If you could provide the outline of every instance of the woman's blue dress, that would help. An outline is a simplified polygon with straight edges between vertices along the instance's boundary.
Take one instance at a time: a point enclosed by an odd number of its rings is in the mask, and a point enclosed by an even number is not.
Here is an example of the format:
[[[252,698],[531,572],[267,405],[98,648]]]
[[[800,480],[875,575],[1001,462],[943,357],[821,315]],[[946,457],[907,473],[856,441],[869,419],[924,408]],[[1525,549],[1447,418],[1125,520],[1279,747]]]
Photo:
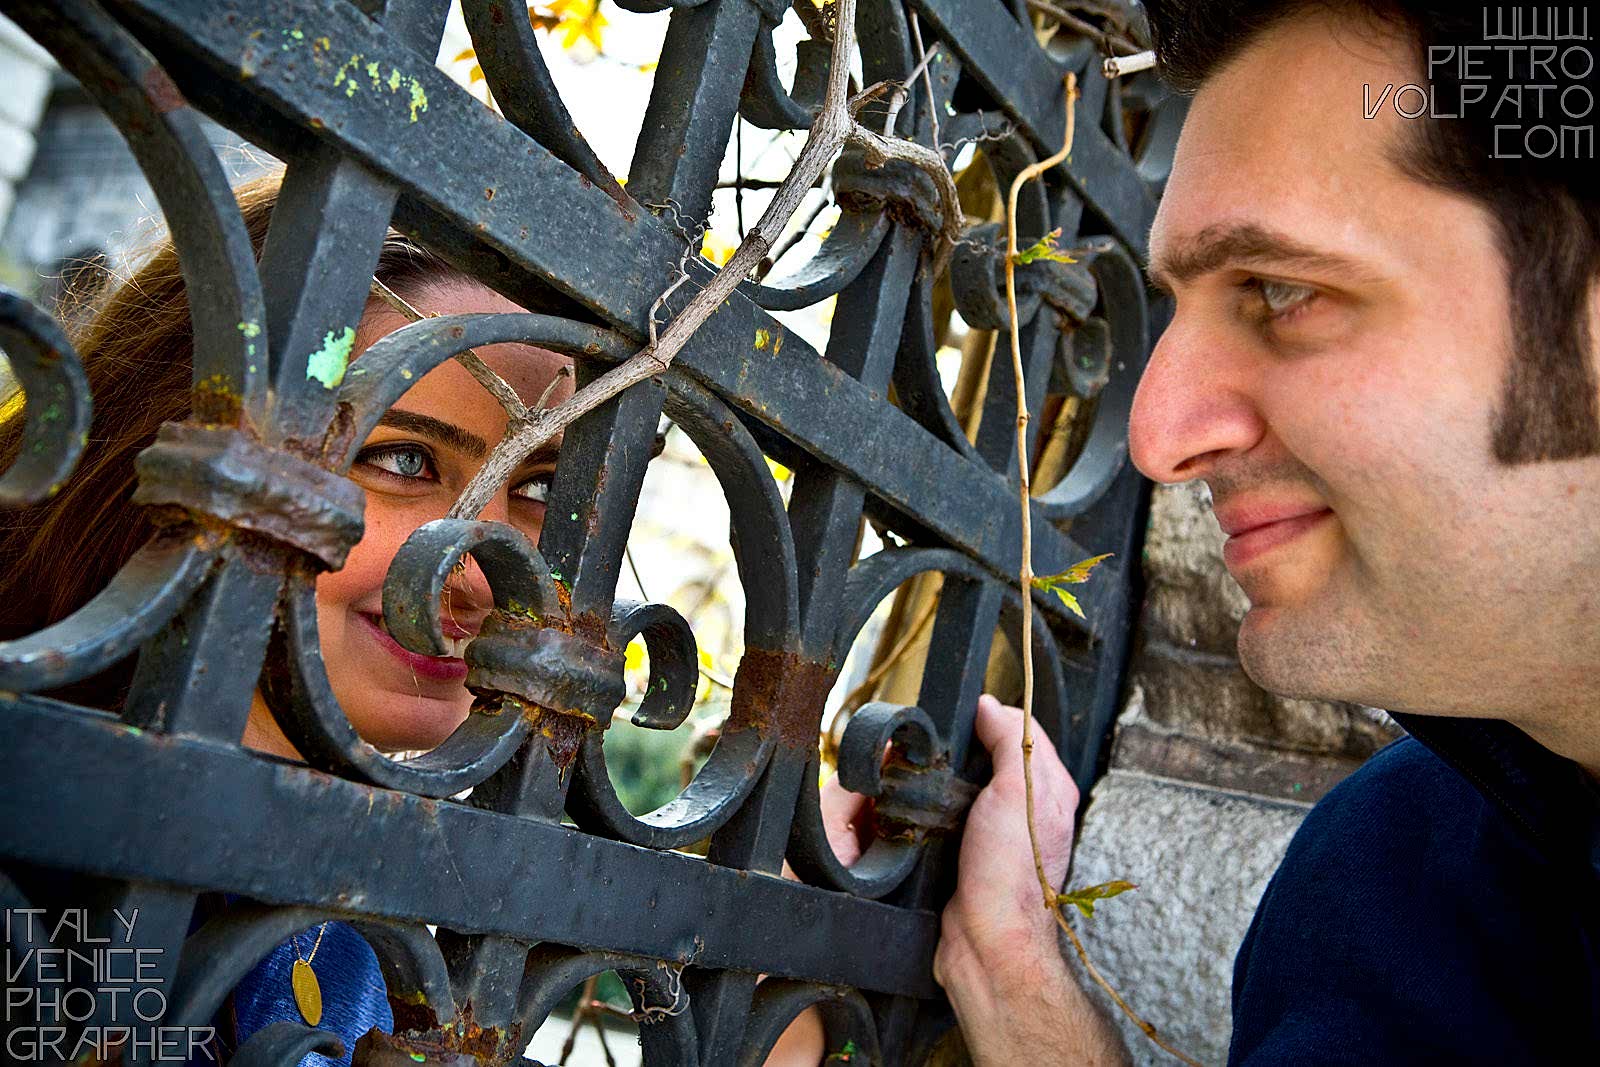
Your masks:
[[[317,1028],[338,1033],[346,1050],[339,1060],[312,1052],[303,1057],[299,1067],[349,1067],[355,1043],[373,1027],[392,1034],[393,1019],[376,954],[355,928],[344,922],[329,921],[312,963],[321,991],[324,1012]],[[232,990],[232,1018],[226,1005],[215,1022],[225,1062],[253,1033],[281,1019],[304,1024],[291,988],[291,970],[297,958],[308,958],[316,942],[318,930],[315,926],[274,947]],[[216,1063],[202,1053],[189,1061],[189,1067]]]

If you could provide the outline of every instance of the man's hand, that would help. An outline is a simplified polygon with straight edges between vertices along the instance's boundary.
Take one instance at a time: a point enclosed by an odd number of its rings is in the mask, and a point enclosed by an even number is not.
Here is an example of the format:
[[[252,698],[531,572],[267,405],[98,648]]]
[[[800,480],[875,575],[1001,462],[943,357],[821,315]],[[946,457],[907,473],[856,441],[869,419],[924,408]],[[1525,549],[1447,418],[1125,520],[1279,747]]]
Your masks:
[[[934,959],[934,976],[948,994],[974,1062],[979,1065],[1122,1064],[1129,1062],[1119,1037],[1082,991],[1060,955],[1057,922],[1044,904],[1028,835],[1022,751],[1022,714],[986,694],[978,702],[974,733],[991,755],[994,777],[978,795],[968,814],[959,857],[957,890],[943,911],[941,940]],[[1044,868],[1053,888],[1065,878],[1071,851],[1079,791],[1038,721],[1032,724],[1035,817]]]
[[[934,960],[934,976],[949,996],[974,1062],[980,1066],[1025,1064],[1118,1065],[1129,1062],[1119,1036],[1084,994],[1060,955],[1057,923],[1044,904],[1028,837],[1019,709],[1005,706],[986,694],[978,702],[974,733],[992,757],[993,777],[968,811],[960,854],[957,889],[942,915],[942,936]],[[1079,792],[1042,727],[1035,721],[1032,765],[1035,793],[1035,815],[1045,872],[1054,887],[1062,884],[1071,853]],[[853,865],[871,839],[871,805],[869,799],[847,791],[832,777],[821,789],[820,804],[829,841],[842,864]]]
[[[943,914],[942,937],[934,963],[935,977],[949,989],[948,980],[974,970],[987,972],[993,985],[1001,968],[1026,982],[1045,981],[1066,974],[1057,946],[1057,927],[1051,913],[1045,909],[1028,836],[1021,742],[1022,720],[1020,709],[1003,706],[987,693],[978,700],[974,734],[991,755],[994,776],[969,808],[960,852],[957,890]],[[1071,853],[1078,791],[1041,726],[1035,720],[1032,731],[1035,746],[1032,761],[1036,820],[1044,868],[1052,886],[1058,886],[1065,876]],[[1032,976],[1016,973],[1025,968]]]

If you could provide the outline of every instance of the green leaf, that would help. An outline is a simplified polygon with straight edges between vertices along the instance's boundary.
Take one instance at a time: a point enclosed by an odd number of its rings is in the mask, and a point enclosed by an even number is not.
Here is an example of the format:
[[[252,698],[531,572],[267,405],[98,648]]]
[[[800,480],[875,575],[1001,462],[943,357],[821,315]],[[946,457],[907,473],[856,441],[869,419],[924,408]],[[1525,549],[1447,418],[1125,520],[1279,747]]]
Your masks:
[[[1063,588],[1070,584],[1082,584],[1088,580],[1092,572],[1099,564],[1114,554],[1107,553],[1084,560],[1058,574],[1034,577],[1030,584],[1034,588],[1054,593],[1068,609],[1081,618],[1085,617],[1077,598]]]
[[[1062,233],[1061,227],[1057,227],[1045,235],[1033,245],[1017,253],[1016,260],[1017,264],[1025,265],[1040,260],[1047,260],[1066,263],[1072,263],[1077,261],[1065,252],[1060,250],[1057,243]]]
[[[1096,901],[1113,897],[1137,888],[1135,884],[1120,880],[1100,884],[1057,895],[1056,900],[1057,905],[1072,904],[1086,917],[1093,917]]]
[[[1075,596],[1059,586],[1046,587],[1060,599],[1064,606],[1080,618],[1086,618],[1079,602]]]
[[[838,1051],[830,1054],[827,1058],[827,1062],[839,1061],[840,1062],[851,1062],[855,1053],[860,1050],[854,1045],[853,1040],[847,1040],[842,1048]]]

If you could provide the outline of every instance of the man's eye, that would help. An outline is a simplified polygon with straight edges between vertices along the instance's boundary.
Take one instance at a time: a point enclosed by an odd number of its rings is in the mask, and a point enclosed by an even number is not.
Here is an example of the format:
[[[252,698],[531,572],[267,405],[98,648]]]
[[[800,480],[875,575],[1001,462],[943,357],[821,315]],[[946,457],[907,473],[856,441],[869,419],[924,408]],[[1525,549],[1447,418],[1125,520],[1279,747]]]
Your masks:
[[[519,484],[511,490],[511,495],[534,502],[547,503],[553,472],[543,472]]]
[[[1270,317],[1275,318],[1283,316],[1307,304],[1317,295],[1315,290],[1310,287],[1286,282],[1264,279],[1254,279],[1252,287],[1258,291],[1262,304]]]
[[[427,477],[431,461],[426,450],[418,446],[392,446],[367,450],[358,455],[357,462],[375,468],[393,476],[408,479],[419,479]]]

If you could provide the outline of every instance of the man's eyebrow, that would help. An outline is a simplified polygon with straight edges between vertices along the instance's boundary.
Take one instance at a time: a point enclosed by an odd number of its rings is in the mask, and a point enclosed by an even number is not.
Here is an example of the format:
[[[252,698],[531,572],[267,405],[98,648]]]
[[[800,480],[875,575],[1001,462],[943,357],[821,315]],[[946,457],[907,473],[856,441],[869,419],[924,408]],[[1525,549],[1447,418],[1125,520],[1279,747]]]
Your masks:
[[[1277,264],[1350,276],[1369,277],[1372,272],[1356,260],[1313,248],[1285,235],[1254,224],[1234,224],[1209,227],[1157,254],[1150,263],[1148,271],[1152,284],[1169,293],[1174,285],[1188,282],[1232,264],[1250,265]]]

